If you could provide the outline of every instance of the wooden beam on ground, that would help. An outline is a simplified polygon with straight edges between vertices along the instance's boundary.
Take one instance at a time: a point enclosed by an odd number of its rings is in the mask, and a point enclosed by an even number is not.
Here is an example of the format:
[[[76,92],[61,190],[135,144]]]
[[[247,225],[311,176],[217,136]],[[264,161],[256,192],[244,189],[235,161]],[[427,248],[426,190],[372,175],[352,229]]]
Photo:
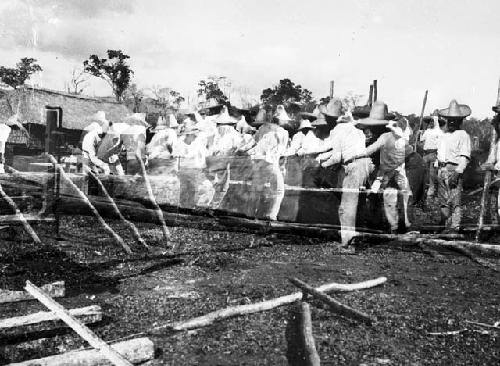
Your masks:
[[[67,175],[55,158],[51,155],[47,154],[49,159],[56,169],[58,169],[62,177],[74,190],[78,194],[81,199],[88,207],[101,225],[108,234],[110,234],[117,243],[122,246],[122,247],[127,254],[132,254],[132,250],[130,248],[118,234],[106,223],[97,210],[86,196]]]
[[[373,319],[366,314],[343,304],[329,296],[325,294],[318,291],[304,282],[296,278],[289,278],[289,281],[296,286],[306,293],[310,295],[314,298],[321,301],[325,304],[334,312],[344,317],[362,322],[369,325],[373,324]]]
[[[311,316],[310,305],[306,302],[301,301],[301,302],[290,308],[286,333],[287,345],[287,354],[288,364],[291,366],[320,366],[320,358],[315,346],[315,342],[312,330],[312,320]]]
[[[303,292],[297,292],[292,294],[252,304],[235,306],[219,310],[188,320],[175,322],[153,328],[154,330],[169,329],[176,331],[180,331],[194,329],[208,326],[216,322],[238,316],[262,312],[293,303],[302,298]],[[354,284],[341,284],[335,283],[325,284],[315,289],[319,292],[347,292],[371,288],[381,285],[388,280],[384,276],[379,278]]]
[[[29,281],[26,282],[25,290],[29,292],[32,296],[36,298],[44,305],[53,312],[79,335],[93,347],[97,350],[107,359],[117,366],[128,366],[133,365],[128,361],[119,353],[112,348],[81,322],[73,316],[63,307],[51,298],[39,288]]]
[[[32,300],[36,299],[34,297],[25,291],[18,291],[6,290],[0,289],[0,303],[9,303],[23,301]],[[41,289],[53,298],[65,297],[65,281],[59,281],[53,283],[47,284],[41,287]]]
[[[27,214],[23,214],[24,219],[29,223],[33,224],[34,223],[52,223],[56,220],[54,218],[44,217],[38,216],[40,215]],[[0,224],[11,225],[22,224],[19,219],[19,216],[14,214],[15,215],[0,215]]]
[[[149,250],[151,249],[147,244],[140,234],[136,226],[131,222],[124,217],[116,204],[114,200],[109,194],[107,190],[100,179],[93,171],[84,165],[85,172],[94,178],[98,184],[102,192],[110,204],[112,209],[116,215],[120,220],[122,222],[131,230],[135,239],[144,247]]]
[[[410,245],[425,245],[435,249],[459,250],[463,250],[463,249],[478,253],[482,255],[489,256],[500,257],[500,245],[476,243],[474,242],[459,240],[446,240],[427,237],[414,234],[384,234],[364,233],[359,236],[359,239],[377,239],[377,243],[380,243],[380,239],[395,241],[402,243],[407,243]]]
[[[26,231],[30,236],[32,238],[33,242],[37,244],[41,244],[41,241],[38,236],[19,209],[15,202],[7,195],[0,184],[0,193],[1,197],[5,200],[15,213],[18,219],[21,223]]]
[[[30,360],[18,363],[13,363],[9,366],[94,366],[109,365],[108,359],[97,350],[91,349],[85,350],[73,351],[43,358]],[[154,358],[154,343],[148,338],[137,338],[116,343],[110,346],[114,352],[122,355],[126,360],[127,364],[139,364],[145,362]]]
[[[10,318],[0,319],[0,338],[5,337],[9,337],[22,334],[37,332],[44,330],[49,330],[61,328],[67,326],[62,322],[60,321],[59,317],[52,312],[42,312],[44,311],[23,316],[19,316]],[[102,310],[100,306],[96,305],[81,308],[71,309],[70,308],[69,313],[80,321],[85,324],[90,324],[98,322],[102,320]]]
[[[144,164],[141,157],[136,153],[136,158],[141,168],[141,172],[144,179],[145,184],[149,199],[153,206],[156,214],[161,225],[163,236],[166,241],[169,239],[170,233],[168,229],[164,218],[163,213],[157,202],[152,189],[151,183]],[[171,248],[174,250],[176,248]]]

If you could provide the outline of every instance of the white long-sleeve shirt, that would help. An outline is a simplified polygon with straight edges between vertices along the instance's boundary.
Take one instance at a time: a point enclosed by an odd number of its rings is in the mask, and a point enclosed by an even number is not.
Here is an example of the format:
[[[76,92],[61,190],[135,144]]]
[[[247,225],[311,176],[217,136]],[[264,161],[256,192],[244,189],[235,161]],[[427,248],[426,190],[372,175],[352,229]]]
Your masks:
[[[331,150],[319,155],[317,159],[326,160],[323,164],[325,166],[330,166],[338,163],[347,161],[358,155],[363,155],[365,152],[366,140],[363,131],[355,127],[354,123],[348,122],[344,122],[336,125],[334,129],[332,130],[329,138],[324,142],[328,143]]]
[[[420,142],[424,142],[423,149],[426,150],[433,150],[438,148],[439,142],[442,137],[444,133],[439,126],[439,124],[435,123],[434,127],[431,129],[426,129],[422,135],[420,137]]]
[[[308,154],[313,153],[317,151],[318,147],[322,142],[319,138],[317,138],[312,130],[310,130],[305,134],[300,131],[294,135],[290,143],[290,145],[287,151],[287,155],[293,155],[298,154],[299,150],[304,154]]]
[[[189,144],[185,143],[184,139],[180,139],[175,145],[174,150],[175,155],[180,157],[180,168],[191,168],[202,169],[206,167],[206,159],[208,151],[206,147],[206,140],[204,135],[199,135]]]
[[[241,134],[236,131],[232,126],[226,126],[225,125],[217,127],[217,133],[214,138],[212,145],[209,150],[209,154],[214,156],[223,155],[229,155],[237,151],[242,144],[242,138]]]
[[[288,132],[283,128],[275,124],[265,123],[259,129],[255,135],[256,145],[248,152],[254,159],[263,159],[270,163],[278,163],[281,156],[285,156],[289,138]]]
[[[97,156],[97,152],[98,146],[101,140],[98,131],[93,130],[88,132],[87,132],[83,138],[82,143],[82,147],[83,157],[88,159],[95,165],[102,168],[107,164],[101,160]]]

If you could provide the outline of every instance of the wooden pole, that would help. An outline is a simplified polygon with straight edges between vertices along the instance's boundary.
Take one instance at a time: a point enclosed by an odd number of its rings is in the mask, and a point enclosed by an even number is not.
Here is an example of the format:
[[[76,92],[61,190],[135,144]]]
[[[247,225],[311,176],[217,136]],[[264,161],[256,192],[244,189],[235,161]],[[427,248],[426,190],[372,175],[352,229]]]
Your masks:
[[[370,86],[368,102],[367,104],[371,107],[373,103],[373,84],[370,85]]]
[[[331,100],[334,96],[334,81],[332,81],[334,80],[330,81],[330,98]]]
[[[218,310],[189,320],[175,322],[160,326],[155,328],[155,330],[168,329],[179,331],[194,329],[208,326],[219,321],[237,316],[261,312],[273,309],[282,306],[290,304],[302,299],[303,292],[297,292],[292,294],[257,303],[245,305],[241,305]],[[345,284],[331,283],[315,288],[319,292],[344,292],[353,291],[375,287],[381,285],[388,280],[384,277],[380,277],[376,279],[354,284]]]
[[[133,235],[138,242],[147,249],[152,250],[147,244],[140,234],[136,226],[131,222],[125,218],[119,209],[114,200],[109,194],[107,190],[104,185],[100,179],[92,170],[85,166],[84,167],[85,172],[94,178],[97,182],[101,190],[110,203],[111,207],[114,212],[123,223],[132,231]]]
[[[106,357],[112,363],[117,366],[131,366],[132,364],[112,348],[81,322],[73,316],[63,307],[51,298],[40,289],[29,281],[26,281],[25,290],[40,301],[44,305],[53,312],[63,321],[94,348],[100,351],[102,355]]]
[[[378,97],[378,89],[377,80],[374,80],[373,83],[373,102],[376,102]]]
[[[3,189],[1,183],[0,185],[0,194],[2,197],[14,211],[16,216],[22,224],[24,228],[31,237],[34,243],[39,244],[41,244],[41,241],[36,233],[23,215],[13,200],[7,195]]]
[[[0,289],[0,304],[5,303],[19,302],[20,301],[34,300],[35,298],[25,291],[16,291],[6,290]],[[41,287],[43,291],[47,293],[52,297],[65,297],[65,281],[59,281],[53,283],[47,284]]]
[[[53,156],[49,154],[47,155],[51,162],[59,171],[62,178],[77,192],[79,196],[89,208],[98,221],[105,230],[105,231],[109,233],[119,245],[121,245],[124,250],[127,254],[132,254],[132,250],[130,248],[123,240],[104,220],[99,213],[86,196],[67,175],[62,168],[57,162]]]
[[[151,202],[158,217],[159,222],[160,222],[163,235],[164,238],[167,242],[170,235],[170,233],[166,225],[161,208],[159,206],[155,198],[149,178],[143,161],[139,154],[136,151],[136,158],[141,168],[141,172],[144,179],[148,195]],[[172,250],[176,250],[173,247]]]
[[[296,278],[289,278],[289,281],[296,286],[306,293],[319,300],[325,304],[329,306],[330,310],[344,317],[356,320],[364,323],[370,325],[373,323],[373,319],[366,314],[352,308],[348,306],[344,305],[331,297],[325,294],[318,291],[304,282]]]
[[[425,108],[427,101],[428,94],[428,90],[426,90],[424,95],[421,112],[419,119],[419,122],[418,127],[415,133],[414,134],[415,138],[414,145],[414,151],[416,151],[421,127],[422,125]]]
[[[10,364],[10,366],[96,366],[109,365],[109,361],[99,351],[92,349],[73,351],[48,357]],[[111,345],[112,349],[116,352],[123,355],[125,359],[134,364],[141,364],[154,358],[154,343],[148,338],[137,338],[117,343]]]
[[[290,308],[288,324],[286,329],[287,349],[287,354],[288,364],[291,366],[320,366],[320,358],[316,348],[312,328],[312,320],[310,306],[307,302],[302,301]]]

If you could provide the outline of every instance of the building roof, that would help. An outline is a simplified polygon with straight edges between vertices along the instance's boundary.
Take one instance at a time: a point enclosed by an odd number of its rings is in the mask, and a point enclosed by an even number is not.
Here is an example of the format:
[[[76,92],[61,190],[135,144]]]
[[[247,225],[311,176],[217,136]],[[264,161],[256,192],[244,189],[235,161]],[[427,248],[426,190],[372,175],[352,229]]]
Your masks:
[[[104,111],[108,120],[112,122],[120,122],[124,117],[130,113],[126,106],[120,103],[102,99],[85,96],[68,94],[63,92],[46,89],[27,87],[29,88],[8,91],[4,90],[0,90],[0,121],[5,121],[16,112],[19,104],[19,118],[22,123],[31,123],[45,125],[45,106],[63,107],[63,128],[70,129],[83,130],[90,122],[87,120],[98,111]]]

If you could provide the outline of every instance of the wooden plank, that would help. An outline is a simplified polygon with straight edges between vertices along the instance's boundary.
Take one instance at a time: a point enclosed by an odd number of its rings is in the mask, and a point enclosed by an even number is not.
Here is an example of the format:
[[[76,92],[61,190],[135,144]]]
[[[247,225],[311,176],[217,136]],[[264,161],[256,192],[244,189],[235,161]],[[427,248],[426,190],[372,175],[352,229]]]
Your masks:
[[[36,298],[44,305],[53,312],[79,335],[91,345],[116,366],[131,366],[130,362],[126,360],[123,356],[112,348],[81,322],[73,316],[63,307],[51,298],[40,289],[29,281],[26,282],[25,290],[29,292],[32,296]]]
[[[293,303],[302,298],[303,292],[297,292],[292,294],[252,304],[235,306],[219,310],[188,320],[171,323],[157,327],[155,330],[170,329],[178,331],[194,329],[204,327],[225,319],[237,316],[262,312]],[[354,284],[341,284],[335,283],[325,284],[315,289],[319,292],[342,292],[355,291],[375,287],[383,284],[388,280],[384,276],[379,278]]]
[[[289,278],[290,282],[308,294],[324,303],[329,306],[330,310],[344,317],[356,320],[364,323],[370,325],[373,323],[373,319],[366,314],[343,304],[329,296],[318,291],[304,282],[296,278]]]
[[[59,317],[52,312],[45,312],[41,311],[29,315],[0,319],[0,337],[10,337],[16,335],[37,332],[43,330],[48,330],[61,328],[65,326],[64,322],[60,321]],[[90,324],[98,322],[102,320],[102,310],[100,306],[96,305],[81,308],[71,309],[68,312],[83,323]]]
[[[45,217],[37,216],[39,215],[27,214],[23,214],[24,219],[28,222],[33,223],[52,223],[56,220],[53,218]],[[0,224],[7,224],[9,225],[22,224],[22,223],[18,215],[12,214],[14,215],[0,215]]]
[[[98,366],[110,364],[104,356],[97,350],[89,349],[87,350],[73,351],[57,355],[10,364],[10,366]],[[138,364],[145,362],[154,358],[154,343],[148,338],[137,338],[110,345],[114,352],[121,354],[127,361],[127,363]]]
[[[6,290],[0,289],[0,303],[7,303],[23,301],[34,300],[35,298],[31,295],[25,291],[16,291]],[[65,297],[65,281],[58,281],[53,283],[47,284],[41,287],[41,289],[53,298]]]

